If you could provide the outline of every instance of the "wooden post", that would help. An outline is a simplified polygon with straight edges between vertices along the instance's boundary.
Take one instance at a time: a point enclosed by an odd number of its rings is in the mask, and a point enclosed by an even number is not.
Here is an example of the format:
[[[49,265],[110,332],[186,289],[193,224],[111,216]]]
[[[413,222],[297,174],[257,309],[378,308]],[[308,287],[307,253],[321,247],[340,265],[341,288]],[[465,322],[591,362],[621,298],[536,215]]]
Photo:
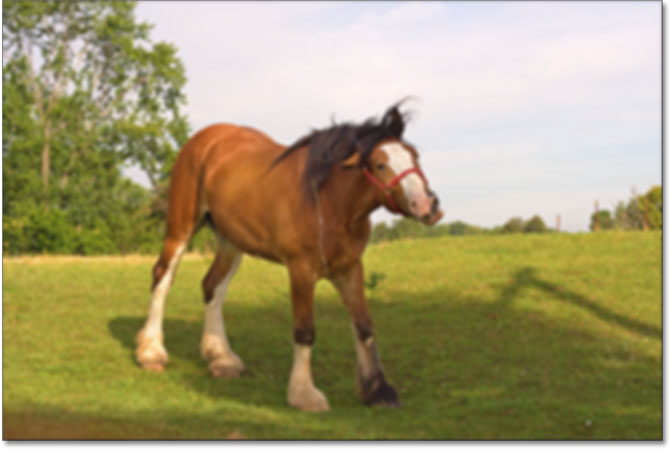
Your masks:
[[[594,204],[595,210],[593,227],[593,231],[596,232],[600,231],[599,214],[599,203],[596,199]]]
[[[556,231],[559,232],[561,231],[561,215],[559,214],[557,214],[556,219]]]

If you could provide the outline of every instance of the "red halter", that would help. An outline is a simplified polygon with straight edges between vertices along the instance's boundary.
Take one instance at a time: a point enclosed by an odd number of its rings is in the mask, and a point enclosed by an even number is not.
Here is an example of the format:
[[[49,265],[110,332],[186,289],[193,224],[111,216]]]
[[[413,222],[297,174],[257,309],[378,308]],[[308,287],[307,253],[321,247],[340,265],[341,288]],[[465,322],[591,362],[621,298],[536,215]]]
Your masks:
[[[393,212],[400,213],[404,215],[408,215],[399,208],[390,193],[391,189],[395,186],[406,176],[412,173],[418,174],[423,180],[427,184],[425,177],[421,170],[416,167],[409,168],[397,175],[387,184],[385,184],[377,178],[364,166],[363,171],[370,183],[382,190],[390,207]]]

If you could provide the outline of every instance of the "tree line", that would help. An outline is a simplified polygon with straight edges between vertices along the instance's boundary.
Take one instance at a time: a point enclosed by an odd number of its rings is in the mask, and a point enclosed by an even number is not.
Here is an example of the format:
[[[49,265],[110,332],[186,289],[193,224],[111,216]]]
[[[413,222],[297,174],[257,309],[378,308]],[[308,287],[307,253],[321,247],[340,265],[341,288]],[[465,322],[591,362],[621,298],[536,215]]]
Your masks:
[[[518,216],[510,218],[502,225],[489,228],[472,225],[462,221],[456,221],[431,227],[427,227],[413,220],[405,218],[394,221],[391,225],[382,222],[375,225],[371,232],[371,242],[379,242],[410,238],[421,238],[445,236],[482,235],[520,233],[539,233],[556,232],[557,230],[547,226],[539,215],[535,215],[526,220]],[[633,195],[628,202],[621,201],[615,206],[613,215],[609,210],[600,210],[591,215],[590,229],[594,231],[615,229],[622,230],[633,230],[662,229],[662,186],[653,186],[645,195]]]
[[[391,225],[381,222],[374,225],[371,231],[370,242],[379,242],[410,238],[424,238],[448,236],[483,235],[519,233],[542,233],[555,231],[547,227],[540,215],[535,215],[526,221],[520,217],[514,217],[510,219],[503,225],[489,228],[473,225],[460,220],[444,224],[439,224],[432,227],[428,227],[414,220],[407,218],[397,219]]]
[[[613,229],[624,230],[639,230],[662,229],[663,211],[663,199],[662,186],[653,186],[647,193],[640,195],[633,194],[628,202],[619,201],[612,211],[605,209],[601,209],[591,215],[590,228],[593,231]]]

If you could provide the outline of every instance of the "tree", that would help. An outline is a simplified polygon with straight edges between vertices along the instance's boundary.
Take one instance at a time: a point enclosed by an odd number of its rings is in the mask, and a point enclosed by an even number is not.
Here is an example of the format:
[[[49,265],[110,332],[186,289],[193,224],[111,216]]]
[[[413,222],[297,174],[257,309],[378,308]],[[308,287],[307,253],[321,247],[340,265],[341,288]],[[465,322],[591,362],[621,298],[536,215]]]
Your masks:
[[[596,217],[601,230],[613,229],[615,226],[615,221],[612,216],[609,210],[600,210],[596,213],[594,212],[591,216],[590,229],[595,232]]]
[[[373,226],[370,236],[370,241],[374,243],[377,242],[385,241],[389,240],[390,234],[390,230],[388,226],[385,222],[379,222]]]
[[[412,219],[406,218],[395,220],[391,229],[391,236],[396,239],[401,238],[416,238],[421,237],[425,235],[426,227],[422,224]]]
[[[513,217],[506,222],[503,226],[503,233],[521,233],[524,229],[524,220],[520,217]]]
[[[468,226],[465,222],[461,221],[455,221],[449,225],[449,234],[452,235],[464,235],[466,234],[468,230]]]
[[[628,214],[626,206],[623,201],[619,201],[615,207],[614,218],[614,228],[622,230],[628,230],[632,229],[632,224]]]
[[[448,233],[451,235],[467,235],[480,234],[482,230],[478,227],[459,220],[448,224]]]
[[[662,186],[654,186],[645,194],[644,199],[648,223],[651,229],[662,229],[663,213],[662,207],[663,205],[663,199]]]
[[[623,230],[639,230],[644,229],[645,220],[650,229],[662,229],[662,186],[653,186],[645,195],[637,195],[633,194],[627,204],[620,200],[616,205],[613,220],[615,228]]]
[[[526,233],[534,233],[532,232],[539,233],[547,231],[547,227],[545,223],[539,215],[535,215],[525,223],[523,231]]]
[[[147,212],[152,199],[122,178],[121,169],[129,165],[139,165],[157,190],[165,181],[177,151],[188,137],[188,125],[180,110],[185,100],[182,90],[186,80],[183,66],[173,46],[164,42],[152,43],[149,37],[150,25],[137,22],[134,14],[135,4],[122,2],[3,2],[3,216],[16,226],[19,220],[55,208],[63,213],[68,224],[76,229],[108,229],[108,238],[119,239],[123,226],[138,226],[128,223],[128,214],[134,215],[133,221],[144,219],[133,213],[139,209]]]

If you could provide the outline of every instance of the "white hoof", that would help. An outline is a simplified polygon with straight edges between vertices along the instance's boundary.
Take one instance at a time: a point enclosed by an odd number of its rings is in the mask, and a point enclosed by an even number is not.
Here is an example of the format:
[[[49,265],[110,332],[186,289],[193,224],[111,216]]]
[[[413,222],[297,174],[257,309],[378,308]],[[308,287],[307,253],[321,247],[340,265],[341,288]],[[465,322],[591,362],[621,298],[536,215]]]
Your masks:
[[[136,337],[137,348],[135,353],[137,362],[143,369],[155,372],[161,372],[164,370],[168,360],[168,354],[162,342],[162,336],[146,337],[143,329],[141,330]]]
[[[288,399],[288,404],[303,411],[316,412],[328,411],[330,409],[328,401],[323,393],[313,386],[300,386],[302,387],[290,388],[289,386]]]
[[[209,368],[211,374],[217,378],[238,378],[245,368],[241,359],[226,345],[222,341],[219,337],[212,335],[205,335],[201,342],[201,354],[206,360],[210,361]]]
[[[244,365],[240,359],[234,354],[234,358],[226,357],[222,357],[212,360],[209,365],[210,374],[216,378],[238,378],[244,370]]]

